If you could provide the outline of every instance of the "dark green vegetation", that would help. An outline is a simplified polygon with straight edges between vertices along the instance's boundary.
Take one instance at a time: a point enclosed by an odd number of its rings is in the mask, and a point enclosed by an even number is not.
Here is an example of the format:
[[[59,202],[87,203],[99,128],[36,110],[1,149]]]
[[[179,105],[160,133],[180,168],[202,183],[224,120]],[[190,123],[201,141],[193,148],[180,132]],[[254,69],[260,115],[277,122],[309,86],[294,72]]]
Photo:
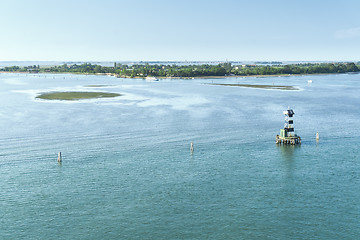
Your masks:
[[[278,85],[260,85],[242,84],[208,84],[211,85],[230,86],[242,87],[255,88],[267,89],[284,90],[300,90],[297,88],[292,86]]]
[[[360,66],[353,63],[315,63],[284,65],[233,65],[230,63],[225,63],[214,65],[209,64],[195,65],[168,65],[156,64],[154,65],[146,64],[124,65],[115,63],[113,67],[109,67],[93,64],[87,64],[76,65],[78,64],[69,65],[65,64],[60,66],[45,67],[41,67],[37,65],[21,68],[17,66],[9,67],[3,67],[0,71],[12,72],[57,73],[69,73],[92,74],[111,74],[120,77],[137,77],[144,78],[149,76],[156,77],[196,77],[219,76],[242,76],[265,75],[277,75],[300,74],[320,74],[335,73],[360,72]]]
[[[121,96],[121,94],[114,93],[100,92],[50,92],[46,93],[43,93],[36,97],[36,98],[50,100],[71,100],[69,101],[85,99],[102,98],[111,98],[119,96]]]

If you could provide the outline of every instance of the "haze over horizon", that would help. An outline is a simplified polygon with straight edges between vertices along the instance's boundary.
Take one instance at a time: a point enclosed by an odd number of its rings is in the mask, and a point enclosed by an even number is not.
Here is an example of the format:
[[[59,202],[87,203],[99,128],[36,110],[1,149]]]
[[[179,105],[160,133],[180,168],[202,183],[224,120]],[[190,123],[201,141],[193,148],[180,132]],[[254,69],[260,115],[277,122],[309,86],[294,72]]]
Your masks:
[[[31,1],[15,0],[13,1],[1,1],[1,10],[0,18],[2,35],[0,39],[0,61],[186,61],[332,61],[359,61],[360,51],[359,45],[360,35],[360,26],[357,10],[360,6],[360,2],[354,0],[317,2],[306,0],[301,2],[275,1],[260,0],[255,2],[230,0],[219,1],[207,0],[173,2],[162,0],[147,1],[143,0],[101,0],[55,1],[35,0]]]

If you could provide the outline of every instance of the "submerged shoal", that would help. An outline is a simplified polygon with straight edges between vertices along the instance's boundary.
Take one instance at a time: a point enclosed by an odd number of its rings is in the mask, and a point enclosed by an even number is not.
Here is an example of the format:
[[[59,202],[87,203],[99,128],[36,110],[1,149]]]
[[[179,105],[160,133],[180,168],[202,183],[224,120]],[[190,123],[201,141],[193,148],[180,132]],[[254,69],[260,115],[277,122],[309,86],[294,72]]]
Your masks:
[[[221,83],[221,84],[216,83],[212,83],[208,85],[212,85],[228,86],[237,87],[241,87],[256,88],[267,89],[284,90],[299,90],[298,88],[293,86],[279,85],[262,85],[244,84],[225,84]]]
[[[48,100],[67,100],[71,101],[85,99],[104,98],[111,98],[120,96],[122,95],[117,93],[101,92],[46,92],[48,93],[43,93],[36,97],[36,98]]]

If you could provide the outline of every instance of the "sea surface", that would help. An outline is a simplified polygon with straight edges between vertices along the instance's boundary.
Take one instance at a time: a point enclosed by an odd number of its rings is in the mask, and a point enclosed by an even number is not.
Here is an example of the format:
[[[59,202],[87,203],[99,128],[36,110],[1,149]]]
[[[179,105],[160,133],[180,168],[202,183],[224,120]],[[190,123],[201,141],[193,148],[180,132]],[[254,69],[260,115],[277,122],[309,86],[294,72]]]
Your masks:
[[[360,74],[351,74],[255,78],[194,79],[190,80],[166,79],[151,82],[140,79],[123,79],[107,76],[58,74],[2,74],[0,81],[0,239],[360,239],[360,106]],[[41,100],[35,98],[38,94],[51,91],[102,91],[119,93],[123,95],[115,98],[74,101]],[[295,132],[302,137],[302,146],[276,146],[274,137],[284,125],[283,109],[293,108]],[[299,91],[288,91],[212,85],[207,83],[224,83],[286,85],[299,87]],[[62,152],[63,162],[58,165],[57,152]],[[190,153],[190,142],[194,142],[194,153]],[[315,138],[317,131],[321,137],[318,143]]]

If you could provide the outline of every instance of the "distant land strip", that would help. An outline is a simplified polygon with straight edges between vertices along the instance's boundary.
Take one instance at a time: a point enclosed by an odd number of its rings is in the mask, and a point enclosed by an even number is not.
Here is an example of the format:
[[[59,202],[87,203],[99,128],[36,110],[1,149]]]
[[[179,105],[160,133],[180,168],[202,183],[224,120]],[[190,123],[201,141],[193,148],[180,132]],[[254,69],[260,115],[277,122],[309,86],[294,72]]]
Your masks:
[[[113,67],[87,63],[81,64],[66,64],[55,66],[42,66],[36,65],[24,67],[16,66],[0,68],[1,72],[43,73],[64,73],[87,74],[105,74],[125,78],[144,78],[148,77],[171,78],[216,77],[241,76],[271,76],[294,75],[317,74],[350,73],[360,72],[360,63],[349,62],[347,63],[305,63],[284,65],[278,64],[265,65],[261,64],[250,64],[234,65],[228,62],[214,65],[209,64],[193,65],[182,65],[148,64],[150,63],[129,65],[125,64],[119,64],[115,62]]]
[[[279,85],[261,85],[243,84],[226,84],[220,83],[222,84],[216,83],[209,83],[208,85],[228,86],[235,87],[241,87],[254,88],[265,89],[282,90],[289,90],[287,91],[294,90],[299,90],[299,88],[293,86]]]

